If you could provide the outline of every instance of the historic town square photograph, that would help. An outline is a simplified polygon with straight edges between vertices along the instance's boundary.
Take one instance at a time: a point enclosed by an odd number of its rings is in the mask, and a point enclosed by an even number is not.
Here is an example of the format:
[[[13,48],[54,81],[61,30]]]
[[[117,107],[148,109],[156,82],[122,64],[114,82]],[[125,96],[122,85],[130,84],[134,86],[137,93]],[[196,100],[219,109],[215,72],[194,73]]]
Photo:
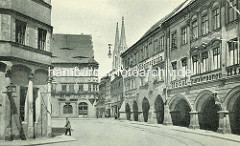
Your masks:
[[[34,145],[55,146],[196,146],[240,146],[240,0],[0,0],[0,146],[30,146]]]

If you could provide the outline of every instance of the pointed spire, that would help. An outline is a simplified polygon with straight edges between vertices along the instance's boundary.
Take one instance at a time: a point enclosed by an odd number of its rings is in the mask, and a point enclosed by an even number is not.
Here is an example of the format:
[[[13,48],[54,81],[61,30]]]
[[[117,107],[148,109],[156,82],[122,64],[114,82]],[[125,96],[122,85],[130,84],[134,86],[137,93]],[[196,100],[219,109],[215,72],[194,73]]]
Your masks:
[[[113,58],[112,69],[113,69],[117,68],[118,64],[117,65],[118,62],[116,58],[115,59],[115,55],[117,58],[119,56],[118,52],[119,42],[119,33],[118,22],[116,28],[115,41],[113,53]]]
[[[119,33],[118,24],[117,22],[116,31],[115,38],[114,51],[118,52],[116,51],[118,51],[119,41]]]
[[[122,22],[121,35],[119,49],[119,53],[124,52],[127,48],[126,39],[125,32],[124,17],[122,17]]]

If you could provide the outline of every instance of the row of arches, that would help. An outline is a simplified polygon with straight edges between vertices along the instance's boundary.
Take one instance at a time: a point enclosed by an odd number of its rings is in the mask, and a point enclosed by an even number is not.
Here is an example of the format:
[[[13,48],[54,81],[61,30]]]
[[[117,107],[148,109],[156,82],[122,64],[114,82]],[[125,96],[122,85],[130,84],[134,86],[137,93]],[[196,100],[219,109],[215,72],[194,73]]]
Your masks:
[[[201,129],[213,131],[217,131],[219,127],[219,113],[217,112],[224,110],[222,106],[226,106],[226,109],[229,113],[231,132],[234,134],[240,134],[240,87],[239,87],[235,89],[234,94],[230,93],[228,94],[229,98],[225,100],[228,100],[225,105],[220,104],[212,92],[208,91],[204,91],[199,94],[195,101],[193,107],[185,96],[178,95],[172,98],[169,102],[169,107],[173,125],[185,127],[190,127],[190,114],[192,111],[196,111],[198,116],[198,122]],[[164,120],[164,102],[161,96],[159,94],[154,101],[154,114],[156,114],[156,120],[158,124],[163,124]],[[131,117],[131,113],[133,114],[133,119],[137,122],[139,118],[139,107],[137,101],[133,101],[132,112],[131,112],[131,108],[128,102],[125,106],[128,121]],[[145,123],[148,121],[148,116],[150,105],[148,100],[145,96],[142,101],[142,112]]]
[[[86,102],[82,102],[78,104],[78,114],[81,115],[88,115],[88,104]],[[66,103],[63,107],[63,114],[73,114],[73,107],[70,103]]]

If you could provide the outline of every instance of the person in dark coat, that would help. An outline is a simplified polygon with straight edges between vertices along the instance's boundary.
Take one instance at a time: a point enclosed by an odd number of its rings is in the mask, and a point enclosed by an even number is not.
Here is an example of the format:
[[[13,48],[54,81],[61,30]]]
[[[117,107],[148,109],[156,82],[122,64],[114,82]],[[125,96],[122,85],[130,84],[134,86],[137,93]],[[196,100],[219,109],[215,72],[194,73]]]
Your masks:
[[[66,130],[65,135],[67,135],[68,131],[70,136],[71,136],[71,125],[69,120],[67,116],[66,119],[66,125],[65,126]]]

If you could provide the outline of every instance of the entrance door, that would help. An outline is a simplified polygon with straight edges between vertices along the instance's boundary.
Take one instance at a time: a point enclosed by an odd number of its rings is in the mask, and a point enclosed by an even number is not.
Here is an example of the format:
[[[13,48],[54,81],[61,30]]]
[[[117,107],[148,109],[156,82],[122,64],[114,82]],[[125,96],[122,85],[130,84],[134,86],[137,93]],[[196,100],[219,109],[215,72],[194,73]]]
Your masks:
[[[88,104],[84,102],[80,102],[82,103],[79,103],[79,114],[80,116],[84,116],[88,115]]]
[[[21,85],[20,90],[20,120],[23,121],[25,120],[25,104],[27,92],[28,88],[26,87],[22,87]]]

